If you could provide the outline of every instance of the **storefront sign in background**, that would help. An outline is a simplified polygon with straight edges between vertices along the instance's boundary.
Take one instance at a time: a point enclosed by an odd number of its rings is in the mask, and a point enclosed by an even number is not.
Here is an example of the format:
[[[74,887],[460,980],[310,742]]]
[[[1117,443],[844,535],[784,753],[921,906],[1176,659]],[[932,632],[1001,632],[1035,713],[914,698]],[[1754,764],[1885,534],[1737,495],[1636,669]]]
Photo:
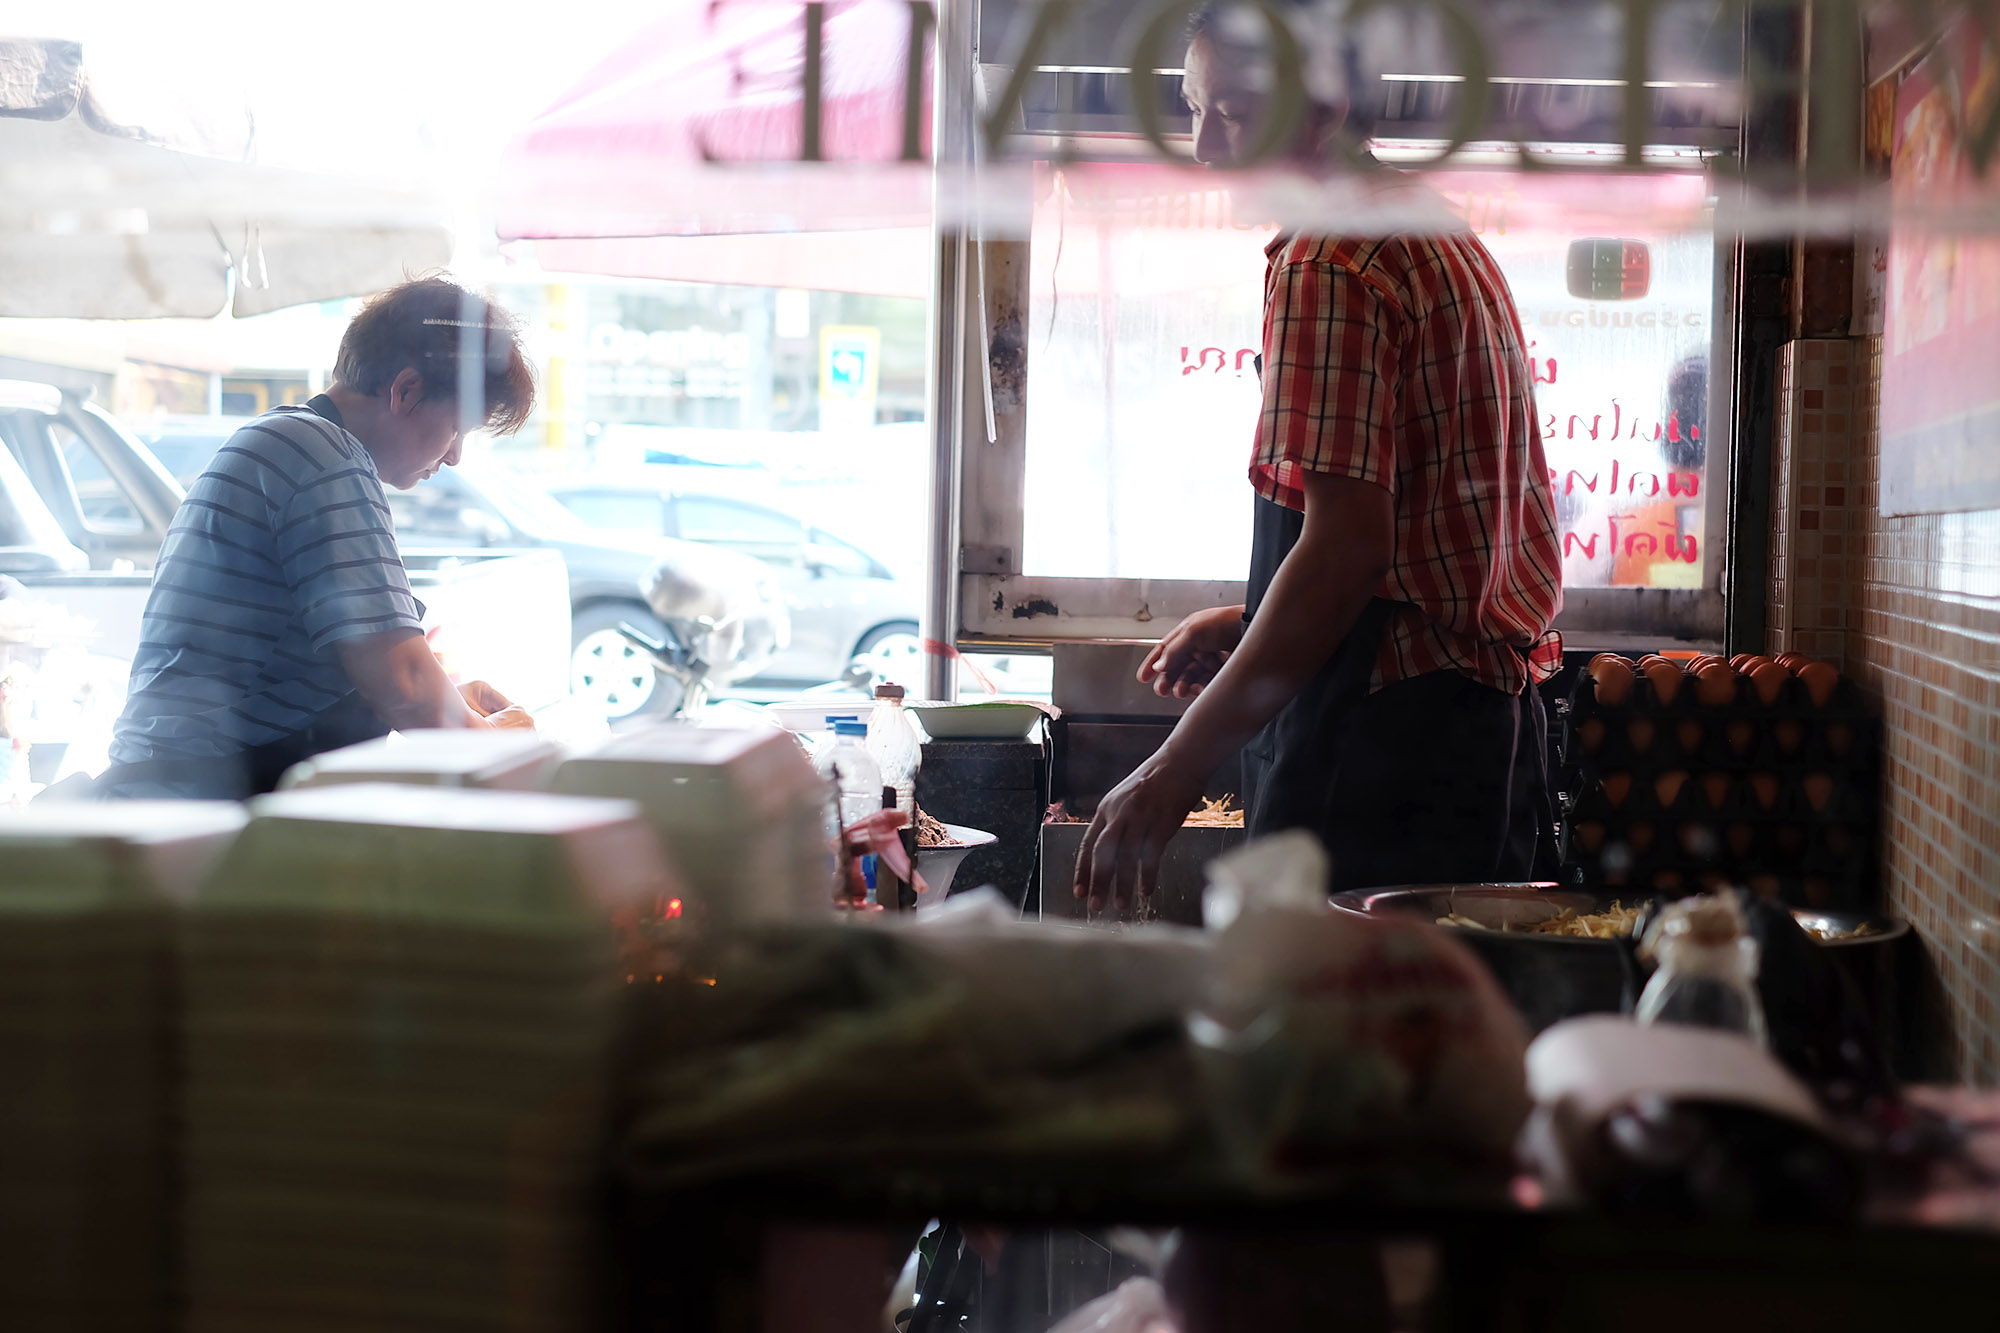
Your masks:
[[[1881,509],[1887,515],[2000,508],[2000,306],[2000,239],[1901,230],[1891,236],[1884,330],[1881,417]],[[1982,41],[1948,39],[1902,81],[1896,100],[1892,181],[1899,201],[1973,189],[1963,127],[1982,125],[1994,116],[2000,92],[2000,66]]]

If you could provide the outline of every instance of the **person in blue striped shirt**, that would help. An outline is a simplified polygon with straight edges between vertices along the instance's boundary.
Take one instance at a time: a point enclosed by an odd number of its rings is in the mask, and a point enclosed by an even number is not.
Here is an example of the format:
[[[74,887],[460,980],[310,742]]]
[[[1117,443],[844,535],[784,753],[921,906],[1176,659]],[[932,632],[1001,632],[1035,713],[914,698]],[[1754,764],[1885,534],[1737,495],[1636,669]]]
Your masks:
[[[407,489],[458,461],[467,423],[501,434],[520,428],[534,404],[534,381],[510,315],[446,278],[409,281],[372,299],[344,331],[330,386],[305,405],[274,408],[235,433],[190,488],[159,554],[125,709],[115,727],[110,768],[96,781],[95,796],[239,799],[272,789],[286,768],[314,754],[401,728],[533,726],[530,716],[480,681],[455,689],[432,654],[393,532],[383,486]],[[460,394],[477,385],[481,402],[463,403]]]

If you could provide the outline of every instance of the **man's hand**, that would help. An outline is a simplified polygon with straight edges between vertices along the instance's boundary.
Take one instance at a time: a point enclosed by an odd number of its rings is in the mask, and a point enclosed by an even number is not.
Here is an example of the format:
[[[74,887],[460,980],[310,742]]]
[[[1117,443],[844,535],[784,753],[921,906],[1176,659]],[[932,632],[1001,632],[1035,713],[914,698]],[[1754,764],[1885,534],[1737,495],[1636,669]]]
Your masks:
[[[1136,893],[1150,894],[1156,885],[1163,850],[1200,798],[1204,774],[1189,774],[1162,753],[1157,753],[1103,799],[1080,846],[1075,873],[1074,896],[1088,899],[1091,912],[1128,905]]]
[[[467,706],[484,721],[487,726],[498,729],[535,729],[533,716],[482,679],[461,684],[458,689]]]
[[[1136,676],[1141,684],[1151,684],[1158,696],[1185,699],[1196,697],[1221,669],[1244,636],[1243,606],[1213,608],[1192,614],[1168,633],[1142,663]]]

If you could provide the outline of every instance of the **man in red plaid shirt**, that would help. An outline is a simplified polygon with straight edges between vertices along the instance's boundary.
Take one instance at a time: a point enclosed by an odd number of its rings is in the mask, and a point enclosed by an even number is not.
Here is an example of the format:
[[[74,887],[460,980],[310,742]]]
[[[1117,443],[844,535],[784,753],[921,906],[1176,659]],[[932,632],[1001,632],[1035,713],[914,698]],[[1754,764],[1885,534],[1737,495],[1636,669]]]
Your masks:
[[[1560,642],[1550,627],[1562,602],[1557,527],[1518,316],[1497,264],[1471,233],[1440,226],[1431,234],[1361,238],[1282,234],[1268,246],[1261,408],[1249,478],[1259,497],[1248,604],[1197,613],[1172,630],[1139,672],[1160,694],[1195,699],[1167,743],[1101,803],[1078,860],[1075,891],[1099,904],[1153,888],[1161,852],[1215,770],[1242,746],[1251,835],[1306,827],[1327,843],[1335,889],[1403,883],[1514,880],[1551,875],[1555,866],[1544,710],[1535,687],[1560,667]],[[1196,158],[1214,168],[1238,162],[1260,133],[1268,100],[1256,55],[1224,27],[1225,11],[1203,10],[1192,25],[1183,92],[1193,113]],[[1327,160],[1345,110],[1322,102],[1306,111],[1294,152],[1309,163]]]

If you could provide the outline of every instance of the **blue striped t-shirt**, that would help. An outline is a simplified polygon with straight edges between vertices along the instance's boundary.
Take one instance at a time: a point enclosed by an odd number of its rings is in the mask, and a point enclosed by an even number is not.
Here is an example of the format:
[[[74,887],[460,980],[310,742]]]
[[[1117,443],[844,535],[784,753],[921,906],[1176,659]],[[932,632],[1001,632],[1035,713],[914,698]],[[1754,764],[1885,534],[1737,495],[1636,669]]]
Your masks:
[[[411,592],[377,469],[358,438],[310,407],[280,407],[236,431],[190,488],[163,544],[144,616],[125,709],[114,730],[110,759],[125,764],[163,757],[231,755],[291,735],[354,690],[333,649],[343,638],[421,626],[424,609]]]

